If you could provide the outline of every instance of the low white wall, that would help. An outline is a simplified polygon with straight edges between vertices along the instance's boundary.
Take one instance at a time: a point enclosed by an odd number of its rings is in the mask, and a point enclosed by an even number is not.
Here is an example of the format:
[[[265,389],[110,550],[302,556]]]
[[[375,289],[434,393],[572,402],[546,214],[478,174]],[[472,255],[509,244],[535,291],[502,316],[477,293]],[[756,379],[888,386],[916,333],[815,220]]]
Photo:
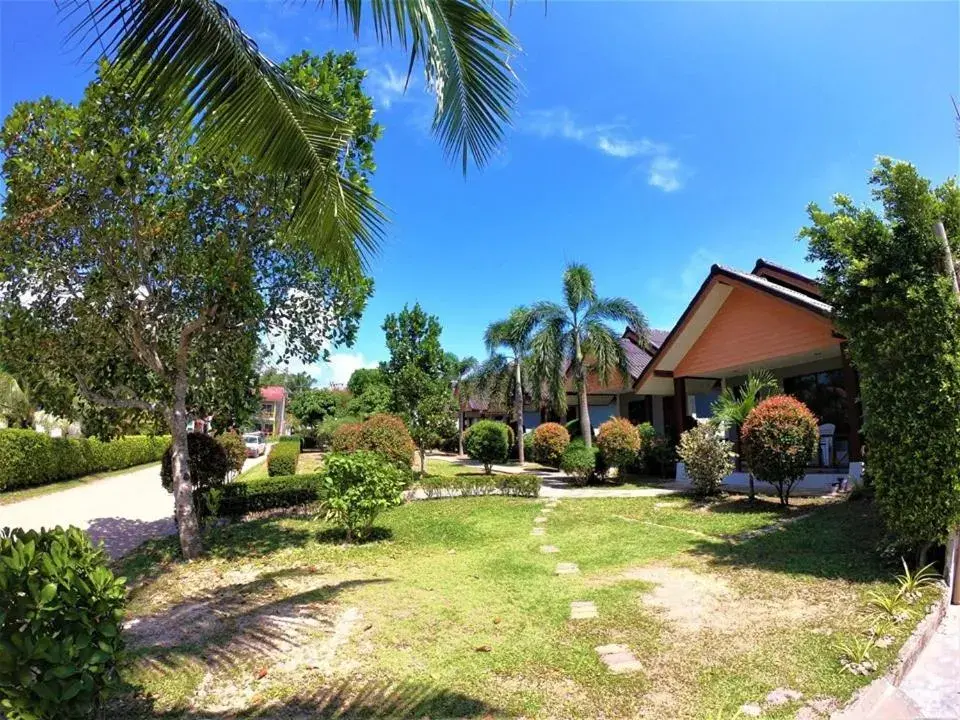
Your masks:
[[[794,485],[794,489],[805,490],[830,491],[840,480],[847,479],[851,482],[861,478],[863,471],[863,462],[855,462],[850,464],[849,470],[845,472],[825,473],[807,473],[803,479]],[[724,478],[723,485],[727,487],[740,489],[749,487],[749,473],[735,472]],[[690,485],[690,479],[686,472],[684,463],[678,462],[676,468],[676,482]],[[755,487],[760,488],[773,488],[768,484],[756,480]]]

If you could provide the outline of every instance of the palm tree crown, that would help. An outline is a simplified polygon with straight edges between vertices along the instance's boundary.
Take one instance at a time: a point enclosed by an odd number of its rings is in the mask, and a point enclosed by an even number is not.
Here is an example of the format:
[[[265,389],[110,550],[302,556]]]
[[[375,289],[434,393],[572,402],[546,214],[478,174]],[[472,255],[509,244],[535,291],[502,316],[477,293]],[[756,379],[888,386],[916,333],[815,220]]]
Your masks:
[[[377,248],[385,218],[381,205],[363,188],[343,175],[341,157],[352,141],[353,131],[348,122],[294,87],[277,65],[264,56],[223,5],[214,0],[60,0],[60,10],[76,21],[71,35],[87,48],[114,60],[114,71],[124,73],[133,98],[155,103],[168,112],[174,127],[234,156],[254,158],[264,172],[278,173],[300,183],[301,193],[295,225],[313,230],[327,246],[351,248],[361,258]],[[381,44],[397,43],[409,53],[409,72],[421,61],[429,87],[438,95],[432,128],[448,156],[459,158],[465,173],[469,158],[482,167],[496,151],[516,98],[516,79],[508,60],[520,47],[490,6],[479,0],[327,0],[335,15],[342,12],[357,38],[367,11],[376,37]]]
[[[608,322],[626,322],[640,338],[648,337],[648,327],[643,314],[632,302],[623,298],[600,298],[597,294],[593,275],[584,264],[570,264],[563,275],[563,303],[541,302],[533,306],[532,313],[538,329],[531,342],[534,381],[544,388],[558,412],[566,412],[566,380],[569,373],[579,399],[581,434],[588,447],[593,441],[587,401],[587,374],[595,374],[601,384],[607,385],[615,372],[626,378],[628,372],[628,360],[618,334],[609,327]]]

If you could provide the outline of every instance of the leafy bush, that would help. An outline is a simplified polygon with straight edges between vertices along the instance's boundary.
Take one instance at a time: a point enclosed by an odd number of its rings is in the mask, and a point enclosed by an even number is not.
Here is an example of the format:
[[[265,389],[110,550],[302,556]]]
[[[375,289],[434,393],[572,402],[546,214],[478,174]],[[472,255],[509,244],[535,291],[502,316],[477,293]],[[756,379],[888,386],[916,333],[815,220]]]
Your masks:
[[[597,471],[597,463],[598,449],[594,447],[588,447],[580,440],[575,440],[569,444],[561,459],[560,467],[562,471],[576,479],[576,484],[585,485],[593,478]]]
[[[313,430],[313,436],[315,440],[316,447],[322,450],[330,450],[334,434],[341,426],[349,424],[358,424],[358,419],[351,417],[344,417],[342,418],[327,418],[316,426]]]
[[[378,513],[402,502],[401,492],[410,475],[377,453],[366,451],[359,451],[348,454],[332,454],[326,458],[326,464],[323,476],[323,501],[326,519],[345,530],[347,541],[365,537]]]
[[[114,577],[101,550],[94,548],[85,532],[73,527],[64,530],[58,527],[52,530],[26,531],[18,528],[0,531],[0,707],[8,718],[47,720],[92,717],[100,712],[107,695],[118,683],[117,662],[123,646],[121,627],[125,595],[124,579]]]
[[[654,426],[649,422],[645,422],[635,426],[640,440],[640,450],[638,454],[640,463],[645,464],[657,440],[660,435]]]
[[[467,496],[477,496],[491,494],[497,491],[498,488],[497,479],[491,475],[474,473],[459,475],[453,478],[455,485],[462,495]]]
[[[628,466],[636,461],[641,448],[641,440],[636,427],[625,418],[614,417],[600,425],[596,442],[597,447],[602,458],[606,465],[619,468]]]
[[[678,455],[685,464],[687,473],[691,479],[695,493],[701,496],[711,496],[718,492],[723,479],[734,470],[732,444],[723,438],[717,426],[712,423],[706,423],[697,426],[683,433],[681,437]]]
[[[675,464],[677,460],[676,448],[669,439],[657,433],[647,454],[647,467],[650,472],[662,478],[675,477]]]
[[[487,474],[491,473],[493,464],[506,461],[508,457],[510,432],[509,427],[504,423],[488,420],[481,420],[470,427],[467,431],[465,437],[465,450],[470,458],[482,463]]]
[[[222,445],[211,436],[203,433],[188,433],[189,468],[191,480],[194,489],[212,487],[222,484],[231,468],[231,461]],[[161,461],[161,483],[168,492],[173,492],[172,459],[172,446],[167,448]]]
[[[406,425],[401,418],[386,414],[375,414],[362,423],[360,431],[360,445],[358,449],[370,451],[380,454],[401,469],[409,469],[412,461],[415,448],[414,442]]]
[[[304,437],[300,435],[282,435],[277,438],[277,443],[284,443],[289,442],[296,443],[300,446],[301,450],[303,449]]]
[[[361,445],[362,422],[341,424],[332,434],[330,449],[334,452],[354,452],[360,449]]]
[[[539,462],[552,467],[559,467],[562,458],[571,440],[570,435],[566,428],[558,423],[545,423],[538,426],[533,432],[533,457]]]
[[[525,432],[523,441],[524,447],[525,461],[529,462],[532,461],[538,461],[536,455],[534,448],[534,441],[533,432]]]
[[[241,436],[234,432],[226,432],[217,436],[217,441],[223,448],[227,456],[230,468],[233,472],[241,472],[246,458],[246,448],[243,440]]]
[[[274,445],[268,456],[267,461],[268,476],[272,477],[279,476],[296,475],[297,463],[300,453],[300,447],[298,443],[282,442]]]
[[[87,474],[117,470],[160,460],[169,442],[169,436],[130,436],[109,442],[102,442],[96,439],[77,439],[55,438],[31,430],[15,429],[1,429],[0,434],[0,491],[35,486],[82,476]]]
[[[538,476],[530,474],[511,474],[498,477],[498,485],[500,492],[504,495],[531,497],[538,497],[540,492],[541,482]]]
[[[766,398],[750,412],[741,429],[741,435],[744,454],[750,469],[759,479],[777,487],[781,503],[785,505],[789,503],[789,494],[794,484],[804,476],[806,467],[817,450],[819,433],[816,419],[809,409],[800,401],[787,395],[780,395]]]
[[[228,484],[211,491],[210,506],[215,507],[217,516],[237,518],[247,513],[271,509],[291,507],[308,504],[319,500],[323,487],[322,474],[305,474],[270,477],[246,480]]]

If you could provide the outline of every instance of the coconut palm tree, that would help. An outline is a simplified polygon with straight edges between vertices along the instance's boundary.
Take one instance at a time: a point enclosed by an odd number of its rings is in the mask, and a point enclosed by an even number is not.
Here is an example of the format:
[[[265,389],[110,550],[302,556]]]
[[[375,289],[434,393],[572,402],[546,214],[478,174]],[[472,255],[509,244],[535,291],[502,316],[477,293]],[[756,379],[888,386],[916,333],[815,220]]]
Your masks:
[[[592,444],[592,434],[587,397],[587,376],[593,372],[602,385],[607,385],[615,371],[622,377],[628,377],[628,361],[619,336],[607,323],[612,322],[626,322],[642,339],[648,335],[647,323],[641,311],[626,298],[598,298],[593,275],[584,264],[571,264],[566,268],[563,278],[563,303],[541,302],[532,307],[532,314],[538,328],[531,342],[534,383],[546,390],[557,412],[566,412],[566,377],[571,375],[579,402],[580,427],[584,442],[589,448]]]
[[[711,406],[713,418],[732,428],[736,435],[736,468],[741,470],[741,450],[740,429],[750,413],[764,397],[776,391],[779,387],[776,378],[767,370],[749,372],[746,382],[738,388],[727,386]],[[753,474],[749,472],[749,497],[751,501],[755,498]]]
[[[484,342],[490,356],[484,363],[479,374],[487,396],[491,402],[512,405],[517,428],[516,439],[520,466],[525,463],[523,417],[524,391],[528,388],[524,364],[529,354],[531,337],[535,326],[533,315],[528,308],[519,307],[512,310],[508,318],[491,323],[487,328],[484,337]]]
[[[458,408],[458,455],[464,455],[464,415],[470,398],[477,389],[477,372],[479,364],[475,357],[469,356],[460,359],[451,354],[449,360],[453,376],[454,392],[457,400]]]
[[[78,44],[113,61],[113,71],[124,73],[132,98],[153,103],[168,112],[172,126],[234,156],[253,158],[264,172],[279,173],[300,185],[300,200],[294,224],[311,228],[337,260],[364,258],[377,248],[385,218],[382,207],[369,191],[343,175],[341,157],[352,141],[353,129],[330,109],[295,88],[277,65],[264,56],[223,5],[214,0],[58,0],[59,8],[74,24],[71,36]],[[330,0],[326,3],[339,18],[341,12],[357,38],[364,20],[382,45],[396,42],[409,53],[409,72],[419,60],[437,100],[432,129],[448,157],[459,159],[465,172],[470,158],[480,167],[495,154],[516,99],[517,83],[508,58],[520,49],[493,9],[481,0]]]

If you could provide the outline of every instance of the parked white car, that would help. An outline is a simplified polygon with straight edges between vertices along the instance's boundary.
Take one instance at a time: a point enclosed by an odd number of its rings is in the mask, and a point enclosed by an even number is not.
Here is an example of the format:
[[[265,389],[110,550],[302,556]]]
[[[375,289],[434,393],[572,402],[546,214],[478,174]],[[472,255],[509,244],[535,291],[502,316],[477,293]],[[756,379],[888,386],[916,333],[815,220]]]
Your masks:
[[[259,432],[249,433],[243,435],[243,440],[246,450],[247,457],[258,457],[264,454],[267,448],[264,436]]]

